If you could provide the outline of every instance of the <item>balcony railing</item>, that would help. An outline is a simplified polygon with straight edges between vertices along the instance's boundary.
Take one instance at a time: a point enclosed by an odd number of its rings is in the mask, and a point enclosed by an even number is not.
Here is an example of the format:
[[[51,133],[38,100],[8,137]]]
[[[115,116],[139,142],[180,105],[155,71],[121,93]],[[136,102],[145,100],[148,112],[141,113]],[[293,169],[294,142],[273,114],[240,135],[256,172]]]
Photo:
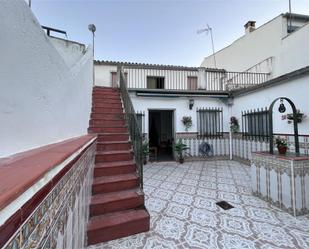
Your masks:
[[[143,188],[143,165],[142,142],[142,131],[140,130],[138,120],[130,97],[126,86],[126,80],[125,76],[121,67],[118,67],[117,72],[118,76],[121,95],[125,112],[125,117],[126,123],[128,127],[130,138],[133,147],[134,153],[134,157],[137,168],[137,171],[139,176],[140,186],[142,190]]]
[[[226,91],[249,87],[263,83],[270,80],[270,73],[238,72],[229,72],[224,70],[208,69],[200,70],[202,69],[180,70],[167,70],[155,69],[133,68],[127,67],[124,69],[127,74],[127,89],[150,89],[173,90],[182,90],[193,91],[197,90],[204,91]],[[155,80],[157,77],[157,83]]]

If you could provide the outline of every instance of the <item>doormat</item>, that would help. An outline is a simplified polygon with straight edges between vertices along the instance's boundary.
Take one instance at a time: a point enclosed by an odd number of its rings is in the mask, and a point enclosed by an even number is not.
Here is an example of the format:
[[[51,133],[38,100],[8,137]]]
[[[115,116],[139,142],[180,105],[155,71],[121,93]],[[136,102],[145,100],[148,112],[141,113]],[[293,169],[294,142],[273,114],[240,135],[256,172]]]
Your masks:
[[[222,209],[227,210],[234,208],[234,206],[233,206],[227,202],[225,201],[219,201],[221,202],[217,202],[216,205],[217,205],[222,208]]]

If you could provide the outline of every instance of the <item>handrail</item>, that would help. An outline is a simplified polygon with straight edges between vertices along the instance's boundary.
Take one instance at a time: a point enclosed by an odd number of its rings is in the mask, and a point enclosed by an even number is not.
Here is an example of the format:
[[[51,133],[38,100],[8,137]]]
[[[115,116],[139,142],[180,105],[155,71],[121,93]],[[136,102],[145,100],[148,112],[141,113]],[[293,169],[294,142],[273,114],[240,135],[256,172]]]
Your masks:
[[[139,176],[140,186],[142,190],[143,188],[143,165],[142,142],[142,138],[143,140],[142,134],[138,125],[138,123],[135,111],[128,91],[126,85],[126,80],[122,69],[120,65],[117,68],[117,75],[121,94],[123,103],[123,105],[125,112],[125,118],[128,128],[131,142],[133,146],[135,162],[137,166],[137,172]]]

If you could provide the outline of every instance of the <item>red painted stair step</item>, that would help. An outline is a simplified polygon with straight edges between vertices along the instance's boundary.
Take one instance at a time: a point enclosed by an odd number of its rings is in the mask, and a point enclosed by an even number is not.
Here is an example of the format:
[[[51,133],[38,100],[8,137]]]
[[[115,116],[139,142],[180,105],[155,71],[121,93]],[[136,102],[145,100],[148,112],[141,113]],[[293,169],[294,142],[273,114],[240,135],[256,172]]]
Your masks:
[[[131,148],[131,143],[128,141],[110,141],[106,142],[98,142],[97,145],[97,151],[105,151],[126,150],[130,150]]]
[[[91,119],[95,119],[108,120],[120,120],[124,119],[124,113],[91,113]]]
[[[138,208],[138,207],[143,206],[144,202],[144,195],[142,191],[137,188],[137,189],[124,190],[115,192],[101,194],[95,195],[91,198],[90,211],[90,216],[102,215],[109,212],[122,211],[122,210]]]
[[[87,230],[88,240],[88,245],[90,245],[111,240],[118,238],[127,236],[147,231],[149,230],[149,222],[150,218],[148,212],[144,209],[139,209],[137,210],[128,210],[111,213],[99,216],[92,217],[89,222]]]
[[[111,162],[101,163],[97,163],[94,168],[94,177],[107,176],[112,175],[123,174],[134,173],[136,170],[136,166],[134,161],[132,160],[130,161]]]
[[[127,132],[127,128],[123,126],[124,127],[106,127],[90,126],[88,129],[89,132],[94,133],[118,133]]]
[[[89,123],[91,127],[92,126],[123,126],[125,125],[125,121],[123,120],[113,120],[91,119]]]
[[[138,176],[134,173],[130,173],[128,174],[116,175],[110,176],[106,176],[98,177],[94,178],[92,188],[92,193],[95,194],[105,193],[122,190],[133,188],[135,188],[139,186],[139,180]]]
[[[98,134],[98,142],[111,141],[122,141],[129,140],[129,135],[126,131],[126,133],[102,133]]]

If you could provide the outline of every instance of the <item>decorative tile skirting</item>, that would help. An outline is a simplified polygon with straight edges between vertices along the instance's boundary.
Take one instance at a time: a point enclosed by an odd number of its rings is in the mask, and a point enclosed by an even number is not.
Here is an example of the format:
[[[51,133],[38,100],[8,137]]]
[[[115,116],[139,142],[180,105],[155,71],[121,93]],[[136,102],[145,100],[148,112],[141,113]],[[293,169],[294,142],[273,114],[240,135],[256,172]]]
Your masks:
[[[85,244],[85,238],[86,226],[88,219],[90,197],[91,195],[91,184],[92,180],[96,146],[96,142],[94,142],[81,154],[71,167],[48,194],[40,204],[36,208],[5,245],[4,249],[27,248],[69,248],[84,248]]]
[[[303,157],[304,160],[300,160],[301,158],[277,156],[275,155],[270,155],[266,153],[253,153],[253,157],[251,167],[252,190],[254,195],[295,216],[307,214],[309,213],[309,158]]]

